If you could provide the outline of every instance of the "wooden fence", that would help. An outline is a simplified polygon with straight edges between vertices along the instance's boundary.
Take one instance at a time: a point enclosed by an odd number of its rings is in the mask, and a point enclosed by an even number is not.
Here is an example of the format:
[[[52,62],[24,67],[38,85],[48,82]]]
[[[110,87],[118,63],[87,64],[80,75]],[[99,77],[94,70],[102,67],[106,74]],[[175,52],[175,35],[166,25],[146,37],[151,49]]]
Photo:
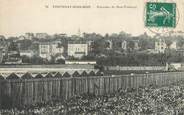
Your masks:
[[[105,70],[109,70],[124,71],[130,71],[131,69],[131,71],[135,70],[140,71],[162,71],[166,70],[166,67],[164,66],[105,66]]]
[[[34,105],[34,104],[50,102],[55,101],[62,101],[70,98],[75,95],[88,94],[102,95],[114,93],[120,89],[133,88],[137,88],[141,86],[158,85],[158,86],[167,85],[173,83],[177,83],[177,81],[179,81],[184,80],[184,72],[169,72],[167,73],[162,73],[142,74],[121,76],[97,76],[79,77],[57,78],[45,78],[23,79],[0,79],[0,108],[18,107],[22,107],[25,105]]]

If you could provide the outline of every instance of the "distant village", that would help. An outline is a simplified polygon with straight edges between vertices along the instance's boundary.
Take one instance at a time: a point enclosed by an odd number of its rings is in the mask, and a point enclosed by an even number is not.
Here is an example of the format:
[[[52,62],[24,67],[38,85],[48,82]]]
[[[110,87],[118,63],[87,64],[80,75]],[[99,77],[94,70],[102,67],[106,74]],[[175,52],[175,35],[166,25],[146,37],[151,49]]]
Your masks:
[[[184,62],[184,32],[170,33],[166,36],[154,35],[156,36],[150,36],[145,33],[141,35],[137,36],[132,36],[124,32],[110,34],[103,35],[95,33],[86,33],[73,35],[69,36],[65,34],[58,34],[50,35],[46,33],[26,33],[20,36],[6,38],[6,37],[0,34],[0,64],[65,64],[67,60],[73,61],[77,60],[87,62],[94,61],[98,64],[105,65],[163,65],[169,62]]]

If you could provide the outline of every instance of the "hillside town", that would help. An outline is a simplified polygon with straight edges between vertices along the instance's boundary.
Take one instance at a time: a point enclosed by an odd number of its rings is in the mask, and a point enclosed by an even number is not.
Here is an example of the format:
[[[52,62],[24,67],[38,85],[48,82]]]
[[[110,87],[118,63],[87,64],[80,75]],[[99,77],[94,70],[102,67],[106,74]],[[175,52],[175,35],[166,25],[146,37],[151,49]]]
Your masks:
[[[26,33],[20,36],[8,37],[1,35],[0,40],[0,114],[5,115],[27,115],[31,114],[38,115],[57,115],[61,114],[65,115],[72,114],[81,115],[86,114],[107,115],[122,115],[126,114],[135,115],[139,114],[147,115],[156,114],[179,115],[184,113],[183,108],[183,88],[184,52],[184,32],[170,33],[166,36],[157,35],[151,36],[146,33],[138,36],[133,36],[124,32],[103,35],[95,33],[86,33],[80,34],[80,31],[77,35],[58,34],[50,35],[46,33]],[[170,66],[174,64],[174,67]]]
[[[150,36],[146,33],[138,36],[132,36],[124,32],[116,33],[109,35],[110,34],[103,35],[105,36],[95,33],[85,33],[81,34],[80,31],[78,34],[70,36],[66,34],[58,34],[50,35],[46,33],[25,33],[24,35],[11,37],[6,38],[5,36],[1,35],[0,38],[0,64],[56,64],[61,63],[59,64],[64,64],[66,60],[72,60],[95,61],[99,64],[106,65],[138,65],[136,66],[143,65],[164,65],[168,62],[184,62],[184,32],[179,32],[176,34],[171,32],[168,36],[159,36],[161,35]]]

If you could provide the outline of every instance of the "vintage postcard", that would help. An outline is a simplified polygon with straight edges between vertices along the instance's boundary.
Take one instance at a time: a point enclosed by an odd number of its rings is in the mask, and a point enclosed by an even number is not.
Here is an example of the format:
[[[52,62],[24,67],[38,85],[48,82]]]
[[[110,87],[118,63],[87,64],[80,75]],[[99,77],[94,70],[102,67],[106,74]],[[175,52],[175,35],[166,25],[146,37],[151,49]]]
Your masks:
[[[184,1],[180,0],[0,0],[0,115],[184,115]]]

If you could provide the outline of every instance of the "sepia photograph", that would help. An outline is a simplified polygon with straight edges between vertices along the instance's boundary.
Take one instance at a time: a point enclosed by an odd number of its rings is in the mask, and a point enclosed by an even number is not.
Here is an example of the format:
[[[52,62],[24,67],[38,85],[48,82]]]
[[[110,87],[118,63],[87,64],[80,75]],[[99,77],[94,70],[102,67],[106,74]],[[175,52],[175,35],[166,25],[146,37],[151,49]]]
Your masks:
[[[1,0],[0,3],[0,115],[184,115],[184,1],[178,0]]]

